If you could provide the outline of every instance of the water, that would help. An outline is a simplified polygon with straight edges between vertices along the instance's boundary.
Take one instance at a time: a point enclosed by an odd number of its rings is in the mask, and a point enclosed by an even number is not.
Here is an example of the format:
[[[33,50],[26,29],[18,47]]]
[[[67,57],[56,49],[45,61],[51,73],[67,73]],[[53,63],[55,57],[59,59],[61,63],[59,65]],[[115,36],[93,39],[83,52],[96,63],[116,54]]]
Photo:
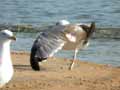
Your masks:
[[[77,22],[83,22],[88,23],[92,21],[95,21],[97,25],[97,27],[120,27],[120,0],[1,0],[0,3],[0,24],[22,24],[41,25],[45,25],[56,22],[57,21],[61,19],[66,19],[72,22],[72,23]],[[120,40],[116,40],[112,39],[113,40],[107,39],[93,39],[92,41],[91,39],[91,44],[86,50],[82,51],[78,54],[78,59],[83,60],[99,63],[111,64],[116,66],[120,66]],[[36,34],[22,33],[21,34],[17,34],[17,40],[16,42],[12,44],[12,50],[23,51],[30,51],[30,49],[35,38]],[[56,54],[57,57],[61,57],[72,58],[73,52],[60,51],[60,52]]]
[[[0,3],[0,23],[25,24],[40,25],[52,23],[57,21],[61,19],[67,19],[71,21],[72,22],[88,22],[95,21],[99,27],[120,27],[120,0],[68,0],[70,1],[62,0],[1,0]]]
[[[89,47],[84,50],[80,51],[77,56],[78,59],[80,60],[92,62],[97,63],[106,64],[110,64],[116,66],[120,66],[120,40],[116,39],[118,40],[114,39],[93,39],[89,42],[91,43]],[[36,37],[36,33],[17,33],[17,41],[13,43],[12,44],[12,50],[17,51],[26,51],[30,52],[31,46],[32,48],[33,41],[34,41]],[[73,51],[66,51],[62,50],[56,54],[54,55],[57,57],[68,58],[72,59],[73,55]]]

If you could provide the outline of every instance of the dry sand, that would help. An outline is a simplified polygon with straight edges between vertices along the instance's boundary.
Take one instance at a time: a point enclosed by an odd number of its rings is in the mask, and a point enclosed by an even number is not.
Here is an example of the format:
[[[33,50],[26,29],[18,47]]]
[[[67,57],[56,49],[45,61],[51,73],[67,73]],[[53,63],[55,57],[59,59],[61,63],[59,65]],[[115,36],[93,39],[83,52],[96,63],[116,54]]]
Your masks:
[[[12,53],[12,57],[14,66],[14,75],[11,81],[0,90],[120,90],[120,68],[117,68],[105,65],[99,65],[97,64],[80,61],[76,61],[76,63],[74,69],[71,71],[69,71],[68,68],[71,62],[69,61],[71,60],[66,60],[58,58],[49,58],[47,62],[43,62],[41,66],[41,71],[33,71],[30,66],[29,61],[29,54],[27,53]]]

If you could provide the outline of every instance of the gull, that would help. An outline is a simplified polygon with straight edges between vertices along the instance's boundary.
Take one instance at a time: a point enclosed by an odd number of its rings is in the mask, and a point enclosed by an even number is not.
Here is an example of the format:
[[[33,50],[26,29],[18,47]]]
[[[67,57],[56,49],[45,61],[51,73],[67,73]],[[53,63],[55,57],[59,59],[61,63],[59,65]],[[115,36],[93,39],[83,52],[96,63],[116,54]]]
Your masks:
[[[10,44],[12,40],[16,40],[15,36],[13,36],[13,33],[9,30],[3,30],[1,31],[0,32],[0,88],[1,88],[7,83],[10,81],[13,75],[13,68],[11,60],[10,49]]]
[[[56,24],[56,25],[51,28],[47,30],[45,30],[41,32],[40,33],[34,42],[32,48],[31,47],[30,63],[33,70],[38,71],[40,70],[39,62],[41,62],[45,60],[49,57],[51,57],[60,50],[62,49],[65,50],[74,50],[74,54],[73,59],[70,65],[69,70],[72,70],[73,67],[75,62],[78,51],[88,46],[89,44],[89,39],[95,30],[95,22],[93,22],[89,25],[85,24],[70,24],[70,23],[65,21],[65,23],[61,23],[64,21],[61,22],[61,21]]]

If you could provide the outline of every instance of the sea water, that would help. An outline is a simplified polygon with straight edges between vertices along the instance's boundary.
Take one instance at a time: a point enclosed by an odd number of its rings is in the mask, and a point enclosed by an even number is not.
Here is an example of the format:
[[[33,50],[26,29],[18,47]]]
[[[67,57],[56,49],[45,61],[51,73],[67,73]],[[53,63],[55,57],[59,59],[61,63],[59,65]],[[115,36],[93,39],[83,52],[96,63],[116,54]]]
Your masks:
[[[62,19],[66,19],[70,21],[71,22],[88,22],[95,21],[99,27],[120,27],[120,0],[68,0],[70,1],[64,0],[0,0],[0,23],[20,24],[24,24],[41,25],[53,23],[57,21]]]
[[[22,25],[20,24],[40,26],[51,24],[54,23],[59,20],[63,19],[67,19],[68,20],[72,23],[90,23],[91,21],[95,21],[96,23],[96,27],[106,27],[113,28],[120,27],[120,0],[0,0],[0,24],[17,24]],[[102,63],[115,65],[116,66],[120,66],[120,40],[118,39],[108,39],[100,38],[98,39],[91,39],[90,43],[91,43],[89,47],[87,49],[83,50],[78,53],[77,58],[80,60],[84,60],[92,62]],[[17,33],[17,40],[16,42],[12,44],[12,50],[21,51],[26,51],[30,52],[31,47],[35,38],[36,38],[36,34],[32,33],[32,34],[27,33]],[[61,51],[54,55],[58,57],[72,58],[74,53],[73,51],[67,52],[69,51]]]

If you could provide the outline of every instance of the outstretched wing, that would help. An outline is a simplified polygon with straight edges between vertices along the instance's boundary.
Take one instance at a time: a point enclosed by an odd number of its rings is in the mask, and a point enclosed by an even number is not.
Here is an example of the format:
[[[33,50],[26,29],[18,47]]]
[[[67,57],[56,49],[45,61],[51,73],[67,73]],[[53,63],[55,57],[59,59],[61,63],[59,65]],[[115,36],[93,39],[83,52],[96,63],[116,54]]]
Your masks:
[[[45,58],[53,56],[58,50],[62,49],[63,45],[64,47],[65,41],[63,35],[64,37],[64,31],[63,33],[64,27],[65,26],[61,27],[57,27],[59,26],[55,27],[50,30],[46,30],[40,33],[36,40],[35,41],[32,48],[33,49],[35,50],[35,57],[41,58]]]

